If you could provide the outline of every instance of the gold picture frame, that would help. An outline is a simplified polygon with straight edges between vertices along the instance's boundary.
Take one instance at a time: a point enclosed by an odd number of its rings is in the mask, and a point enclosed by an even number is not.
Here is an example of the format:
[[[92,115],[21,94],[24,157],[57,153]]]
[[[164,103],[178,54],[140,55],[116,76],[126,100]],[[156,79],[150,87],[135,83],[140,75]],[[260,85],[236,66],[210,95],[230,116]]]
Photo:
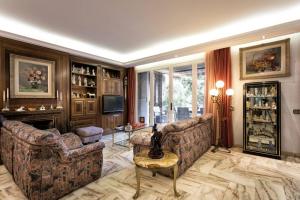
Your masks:
[[[10,93],[11,98],[55,98],[55,61],[46,60],[13,54],[10,54]]]
[[[261,79],[284,77],[290,76],[290,39],[283,40],[244,48],[240,48],[240,80]]]

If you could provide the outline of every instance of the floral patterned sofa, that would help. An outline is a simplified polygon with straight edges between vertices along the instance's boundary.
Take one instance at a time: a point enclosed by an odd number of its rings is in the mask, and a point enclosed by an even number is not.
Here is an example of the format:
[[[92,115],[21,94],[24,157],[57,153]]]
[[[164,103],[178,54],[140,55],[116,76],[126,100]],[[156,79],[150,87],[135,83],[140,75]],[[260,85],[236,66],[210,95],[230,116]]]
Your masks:
[[[208,114],[201,116],[168,124],[158,130],[162,132],[162,149],[170,151],[174,153],[179,157],[178,166],[178,177],[182,174],[202,155],[211,147],[212,123],[212,114]],[[134,154],[135,154],[145,149],[149,149],[152,134],[150,131],[146,132],[139,132],[137,131],[131,139],[131,142],[134,146],[133,150]],[[171,177],[173,176],[173,172],[169,170],[160,170],[159,173]]]
[[[7,169],[12,175],[15,182],[26,196],[32,200],[40,200],[57,199],[62,196],[99,178],[101,175],[103,160],[102,150],[106,146],[101,142],[94,143],[87,145],[83,145],[79,137],[73,133],[69,133],[60,135],[59,131],[55,129],[45,131],[37,129],[31,126],[18,121],[12,121],[6,120],[2,124],[0,141],[1,145],[1,156],[3,163]]]

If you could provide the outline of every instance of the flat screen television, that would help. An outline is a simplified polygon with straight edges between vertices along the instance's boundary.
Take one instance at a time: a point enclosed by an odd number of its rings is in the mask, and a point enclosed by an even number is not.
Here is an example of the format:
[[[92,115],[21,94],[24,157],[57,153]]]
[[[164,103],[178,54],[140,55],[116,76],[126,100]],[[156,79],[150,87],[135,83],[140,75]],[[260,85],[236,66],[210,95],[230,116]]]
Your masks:
[[[103,113],[110,113],[123,112],[124,110],[124,98],[123,96],[109,95],[104,95],[103,98]]]

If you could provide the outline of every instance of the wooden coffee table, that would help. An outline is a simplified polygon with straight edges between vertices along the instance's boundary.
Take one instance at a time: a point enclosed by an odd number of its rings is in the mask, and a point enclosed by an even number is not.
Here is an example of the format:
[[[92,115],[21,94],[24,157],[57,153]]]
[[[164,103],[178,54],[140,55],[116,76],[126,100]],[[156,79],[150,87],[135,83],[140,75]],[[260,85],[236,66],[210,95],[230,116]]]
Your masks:
[[[143,168],[151,170],[153,172],[153,176],[155,176],[157,171],[160,169],[173,169],[174,170],[173,185],[174,192],[176,197],[180,196],[176,189],[176,181],[178,170],[178,166],[177,161],[178,163],[178,157],[176,154],[166,151],[164,151],[164,157],[160,159],[152,159],[148,157],[148,151],[143,151],[141,152],[136,154],[133,159],[135,163],[136,167],[135,166],[136,174],[137,186],[137,190],[133,198],[135,199],[138,198],[140,190],[140,168]]]

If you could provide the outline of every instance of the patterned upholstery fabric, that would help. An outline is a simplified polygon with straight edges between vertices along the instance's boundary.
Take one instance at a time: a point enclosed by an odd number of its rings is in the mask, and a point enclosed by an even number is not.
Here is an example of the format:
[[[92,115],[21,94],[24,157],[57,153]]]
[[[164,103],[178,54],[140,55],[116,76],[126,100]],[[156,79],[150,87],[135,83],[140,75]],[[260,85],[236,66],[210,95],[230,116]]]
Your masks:
[[[5,121],[4,125],[1,129],[1,153],[4,157],[5,162],[3,162],[6,167],[12,174],[15,182],[27,197],[31,200],[46,200],[57,199],[74,190],[100,178],[101,174],[103,159],[102,151],[104,147],[104,143],[97,143],[70,150],[64,142],[64,138],[48,131],[44,131],[36,129],[20,122],[10,121]]]
[[[80,136],[86,137],[100,134],[102,135],[103,131],[103,129],[98,127],[92,126],[88,126],[90,127],[85,127],[76,129],[76,134]]]
[[[97,141],[100,141],[102,137],[102,135],[98,134],[99,135],[95,135],[87,137],[81,137],[82,144],[83,143],[85,144],[89,143],[93,143]]]
[[[66,148],[66,149],[71,150],[79,148],[83,146],[83,145],[80,138],[76,134],[72,133],[66,133],[61,136],[61,137],[64,144]]]
[[[56,128],[50,128],[52,129],[47,129],[45,130],[53,133],[57,135],[58,136],[60,136],[61,135],[58,129]]]
[[[179,165],[178,174],[179,177],[182,174],[202,155],[209,149],[211,145],[212,119],[212,114],[207,114],[203,116],[177,122],[166,125],[162,130],[162,149],[170,151],[176,154],[179,158],[178,165]],[[149,149],[150,143],[150,139],[152,134],[149,133],[148,135],[136,135],[132,137],[131,141],[134,145],[134,155],[144,149]],[[165,175],[171,177],[173,176],[173,172],[169,170],[161,170],[160,173]]]
[[[102,137],[103,129],[98,127],[92,126],[88,126],[90,127],[85,127],[76,129],[76,133],[81,139],[84,144],[91,143],[99,141]]]
[[[149,146],[151,141],[151,136],[153,135],[152,130],[153,129],[149,129],[149,131],[140,131],[134,132],[134,133],[130,141],[133,144],[138,144],[144,146]]]

